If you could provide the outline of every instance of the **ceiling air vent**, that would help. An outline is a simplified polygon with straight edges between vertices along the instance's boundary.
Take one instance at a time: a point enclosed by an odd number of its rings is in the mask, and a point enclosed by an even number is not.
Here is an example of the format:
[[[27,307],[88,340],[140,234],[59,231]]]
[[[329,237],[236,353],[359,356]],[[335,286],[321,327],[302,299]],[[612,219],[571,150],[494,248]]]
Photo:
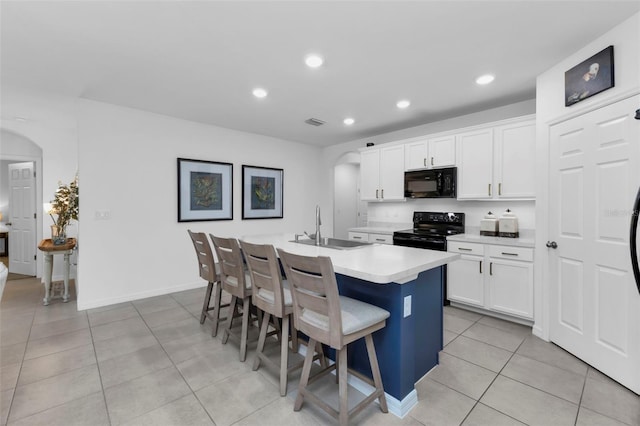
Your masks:
[[[310,118],[306,120],[305,119],[305,123],[310,124],[308,125],[319,126],[325,124],[325,122],[321,120],[314,118]]]

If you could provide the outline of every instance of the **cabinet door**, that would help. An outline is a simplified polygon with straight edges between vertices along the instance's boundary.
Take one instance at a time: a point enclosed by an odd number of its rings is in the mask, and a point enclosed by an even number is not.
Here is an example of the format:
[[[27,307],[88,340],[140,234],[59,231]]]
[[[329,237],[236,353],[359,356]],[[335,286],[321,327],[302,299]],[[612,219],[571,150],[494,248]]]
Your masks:
[[[490,258],[489,273],[489,304],[488,308],[496,311],[518,316],[529,319],[533,319],[533,263],[527,262],[512,261],[493,258]]]
[[[497,198],[535,198],[535,121],[526,122],[499,127],[495,131],[495,158],[496,162],[495,175],[495,183],[497,187]]]
[[[427,164],[431,167],[446,167],[455,166],[456,162],[455,153],[455,136],[448,136],[442,138],[432,139],[428,141],[428,157]]]
[[[459,154],[458,169],[458,178],[457,199],[488,199],[492,198],[494,190],[493,185],[493,132],[491,128],[462,134],[457,136]]]
[[[484,257],[480,256],[476,256],[462,255],[461,258],[447,265],[447,296],[449,300],[477,306],[484,307],[484,261]]]
[[[380,199],[388,201],[393,200],[404,200],[404,145],[396,145],[388,147],[381,148],[380,155]]]
[[[417,141],[411,143],[405,144],[405,170],[413,170],[424,169],[428,167],[427,160],[427,143],[424,141]]]
[[[379,184],[380,162],[380,149],[375,149],[361,152],[361,162],[360,166],[361,184],[361,200],[374,201],[378,199],[379,195]]]

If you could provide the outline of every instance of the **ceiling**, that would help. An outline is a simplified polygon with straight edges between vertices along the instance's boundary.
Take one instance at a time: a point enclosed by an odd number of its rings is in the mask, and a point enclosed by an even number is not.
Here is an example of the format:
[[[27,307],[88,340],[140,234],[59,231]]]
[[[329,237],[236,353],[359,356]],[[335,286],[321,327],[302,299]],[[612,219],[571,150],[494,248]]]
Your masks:
[[[96,100],[190,120],[299,142],[327,146],[534,98],[535,77],[640,10],[639,1],[373,1],[288,1],[196,1],[0,1],[1,28],[1,84]],[[320,53],[326,61],[319,69],[307,68],[303,59],[310,53]],[[478,86],[474,79],[486,72],[497,76],[493,84]],[[257,86],[267,89],[268,97],[257,100],[251,92]],[[327,123],[316,128],[303,122],[312,116]],[[399,99],[410,99],[410,107],[401,111],[395,106]],[[350,127],[342,123],[345,116],[356,120]]]

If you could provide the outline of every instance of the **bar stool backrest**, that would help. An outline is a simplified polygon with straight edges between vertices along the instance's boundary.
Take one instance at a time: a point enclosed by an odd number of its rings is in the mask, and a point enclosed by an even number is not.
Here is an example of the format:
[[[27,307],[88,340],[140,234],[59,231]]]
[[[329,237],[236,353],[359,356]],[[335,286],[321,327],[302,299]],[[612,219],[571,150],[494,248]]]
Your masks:
[[[211,238],[219,261],[221,281],[225,290],[231,293],[235,296],[243,299],[251,295],[251,286],[245,275],[244,263],[241,250],[237,240],[238,239],[217,237],[211,234]]]
[[[281,273],[278,259],[274,247],[268,244],[264,245],[253,244],[245,241],[240,241],[240,245],[244,254],[245,259],[250,272],[251,280],[253,289],[252,294],[252,303],[260,309],[281,318],[285,315],[285,305]]]
[[[195,232],[188,230],[188,232],[192,240],[198,258],[200,278],[212,283],[217,281],[215,262],[212,250],[207,237],[205,233]]]
[[[338,289],[331,259],[325,256],[312,257],[297,255],[278,249],[278,253],[284,266],[286,276],[292,293],[294,309],[294,321],[296,328],[314,339],[335,349],[342,349],[342,325],[341,312]]]

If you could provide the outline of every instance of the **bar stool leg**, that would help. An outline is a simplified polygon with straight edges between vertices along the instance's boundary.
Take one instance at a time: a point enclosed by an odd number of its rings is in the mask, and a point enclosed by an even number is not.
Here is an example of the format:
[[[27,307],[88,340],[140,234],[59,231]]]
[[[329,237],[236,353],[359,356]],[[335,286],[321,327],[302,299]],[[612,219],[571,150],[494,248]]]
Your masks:
[[[261,361],[261,356],[263,352],[265,343],[268,326],[270,315],[269,313],[265,313],[260,329],[260,333],[259,337],[258,344],[256,351],[256,355],[252,369],[255,371],[259,368]]]
[[[220,318],[221,300],[222,292],[221,283],[214,283],[215,287],[214,304],[214,310],[212,330],[212,337],[216,337],[217,335]],[[231,307],[231,305],[228,306]]]
[[[240,346],[240,361],[243,362],[246,360],[247,344],[248,333],[248,329],[250,313],[250,297],[243,299],[243,308],[242,326]]]
[[[342,349],[338,351],[337,357],[339,360],[338,366],[339,386],[339,396],[340,400],[339,407],[339,422],[341,426],[345,426],[348,424],[349,414],[347,392],[347,346],[345,345]]]
[[[294,407],[294,411],[300,411],[301,408],[304,401],[304,393],[306,389],[309,379],[309,377],[314,356],[315,348],[317,342],[313,339],[309,337],[309,342],[307,346],[307,351],[306,353],[300,380],[298,394],[295,401]]]
[[[388,409],[387,405],[386,398],[383,388],[381,376],[378,363],[372,335],[370,334],[365,336],[365,340],[369,358],[374,382],[377,391],[380,392],[379,400],[380,406],[382,412],[387,413]]]
[[[288,355],[289,347],[288,343],[289,327],[289,315],[285,315],[282,319],[281,340],[280,342],[281,346],[280,378],[280,392],[281,396],[285,396],[287,391],[287,383],[288,361]]]
[[[237,311],[237,296],[232,296],[229,308],[230,310],[228,317],[227,325],[224,331],[222,340],[222,344],[227,344],[228,340],[232,326],[233,319],[236,315]]]
[[[214,283],[210,282],[209,281],[206,292],[203,306],[200,320],[200,324],[204,323],[206,318],[206,314],[209,308],[210,304],[211,295]]]

